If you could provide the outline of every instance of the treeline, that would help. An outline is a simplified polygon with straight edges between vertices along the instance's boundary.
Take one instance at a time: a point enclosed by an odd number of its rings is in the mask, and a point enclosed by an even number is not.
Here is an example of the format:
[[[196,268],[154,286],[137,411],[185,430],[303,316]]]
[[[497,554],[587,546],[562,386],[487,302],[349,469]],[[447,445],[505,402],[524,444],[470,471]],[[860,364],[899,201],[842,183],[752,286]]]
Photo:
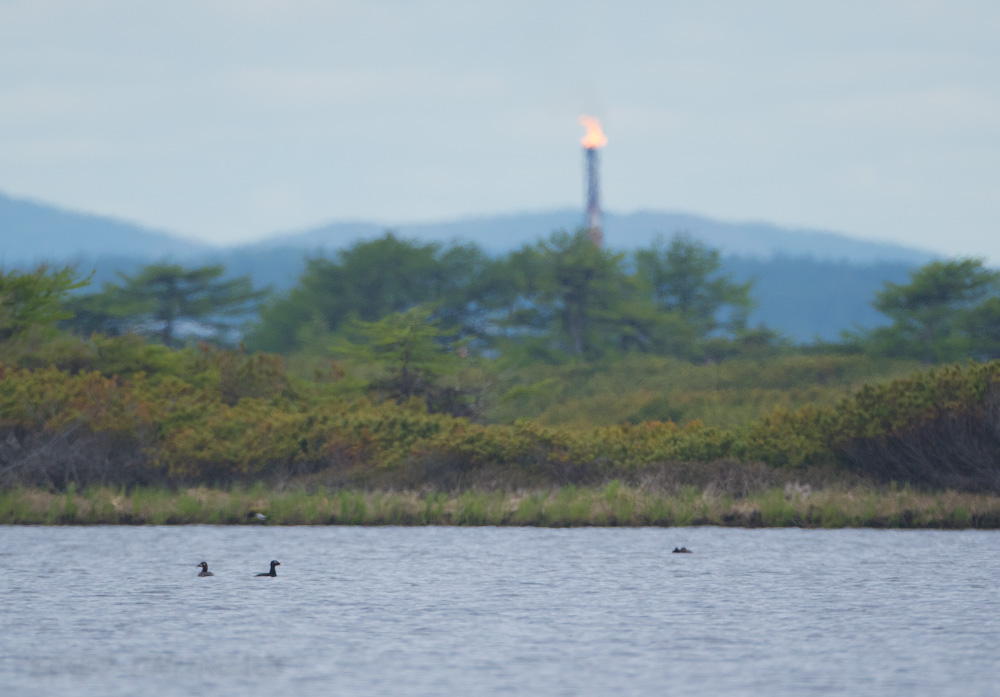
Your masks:
[[[259,322],[252,327],[245,341],[250,348],[288,354],[300,350],[322,351],[323,343],[349,326],[352,319],[371,322],[420,304],[432,308],[432,317],[456,339],[468,341],[469,350],[555,362],[569,358],[592,360],[613,354],[639,352],[696,359],[728,351],[739,340],[760,334],[747,331],[746,318],[751,306],[750,283],[736,284],[720,272],[719,253],[683,237],[660,241],[630,256],[594,246],[584,231],[573,234],[562,232],[498,258],[490,258],[474,245],[425,243],[403,240],[390,233],[378,239],[355,244],[333,257],[310,260],[296,288],[264,305]]]
[[[886,324],[888,320],[871,306],[873,296],[886,282],[905,283],[918,264],[914,262],[873,260],[862,262],[798,256],[748,257],[722,252],[720,272],[738,284],[753,282],[751,293],[754,305],[749,314],[748,325],[754,327],[763,324],[788,337],[796,344],[820,340],[837,341],[843,330],[858,326],[869,328]],[[335,259],[334,246],[311,251],[302,248],[286,247],[263,248],[245,247],[222,250],[212,254],[184,260],[185,266],[223,265],[227,278],[245,276],[251,278],[255,287],[270,287],[274,298],[287,293],[297,286],[309,259],[321,256]],[[112,257],[94,258],[81,257],[76,262],[78,268],[94,272],[89,290],[98,290],[107,282],[120,280],[119,271],[132,276],[151,261],[147,259]],[[497,257],[501,252],[486,250],[491,257]],[[816,306],[824,307],[824,313],[815,313]],[[413,239],[399,232],[400,239]]]
[[[792,342],[765,325],[749,326],[748,316],[759,301],[756,277],[739,282],[724,271],[719,252],[680,234],[626,254],[593,246],[584,230],[573,234],[561,232],[498,258],[487,257],[476,245],[424,243],[401,239],[390,233],[379,239],[356,243],[331,257],[311,259],[297,286],[263,304],[259,321],[250,326],[245,340],[250,348],[281,353],[329,353],[330,338],[350,327],[353,319],[372,322],[421,304],[432,309],[431,317],[455,339],[466,341],[469,350],[526,364],[596,361],[632,354],[667,356],[695,362],[787,354]],[[844,332],[838,341],[814,342],[813,351],[864,353],[871,356],[918,360],[929,365],[970,359],[989,360],[1000,356],[1000,275],[976,257],[932,262],[912,271],[906,283],[887,283],[871,297],[872,309],[886,318],[885,326]],[[828,308],[819,305],[814,313],[825,314]]]
[[[738,283],[723,271],[719,252],[678,234],[626,255],[593,246],[585,233],[559,232],[500,257],[489,257],[477,245],[426,243],[403,239],[390,232],[379,238],[356,243],[332,255],[310,258],[296,286],[280,294],[253,288],[249,277],[227,277],[221,265],[190,268],[168,263],[152,265],[104,284],[99,292],[79,293],[65,306],[70,313],[63,326],[79,334],[136,332],[173,346],[200,339],[233,344],[241,339],[249,349],[291,355],[337,357],[330,347],[341,343],[356,321],[373,322],[423,305],[446,341],[464,341],[465,350],[519,364],[595,361],[630,354],[668,356],[695,362],[743,356],[758,357],[787,351],[791,343],[767,326],[750,327],[747,319],[760,298],[774,306],[782,300],[756,290],[763,281],[751,277]],[[888,283],[872,297],[872,308],[885,318],[886,326],[844,333],[838,342],[822,342],[816,350],[916,359],[927,364],[1000,357],[1000,277],[979,259],[963,258],[928,264],[913,271],[908,283]]]

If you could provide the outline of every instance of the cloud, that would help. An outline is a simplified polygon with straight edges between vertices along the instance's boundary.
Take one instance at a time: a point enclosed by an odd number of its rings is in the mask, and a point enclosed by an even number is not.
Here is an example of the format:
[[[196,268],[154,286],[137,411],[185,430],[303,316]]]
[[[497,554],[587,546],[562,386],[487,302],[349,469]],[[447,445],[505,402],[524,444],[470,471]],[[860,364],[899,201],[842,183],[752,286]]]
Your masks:
[[[241,68],[232,71],[226,79],[232,92],[275,110],[292,110],[305,107],[323,107],[346,106],[353,108],[373,103],[399,103],[415,100],[449,99],[473,100],[493,97],[502,91],[503,85],[497,80],[460,74],[446,75],[419,66],[400,65],[389,68],[341,67],[312,69],[289,67],[263,67]]]
[[[869,127],[881,130],[886,129],[920,135],[967,134],[969,129],[994,131],[1000,120],[1000,95],[981,88],[961,85],[936,85],[924,88],[864,94],[850,94],[815,100],[794,109],[794,114],[805,121],[830,127],[845,128]]]
[[[78,164],[91,163],[105,156],[109,149],[107,144],[96,138],[76,136],[65,136],[20,141],[6,144],[3,149],[4,157],[22,167],[29,166],[58,167],[73,162]]]
[[[578,3],[346,0],[184,0],[160,4],[118,0],[0,0],[0,65],[13,67],[0,73],[0,188],[83,208],[114,212],[184,232],[221,230],[256,235],[309,220],[362,216],[396,220],[565,204],[581,197],[577,115],[590,112],[602,118],[610,143],[603,155],[608,208],[685,208],[716,216],[764,218],[870,232],[916,241],[956,206],[984,229],[1000,226],[1000,216],[987,193],[1000,187],[1000,50],[995,39],[1000,3],[988,1],[846,0],[836,3],[769,1]]]
[[[0,124],[10,124],[42,121],[63,120],[70,114],[79,116],[94,113],[96,109],[94,96],[82,88],[40,84],[23,84],[0,89]]]

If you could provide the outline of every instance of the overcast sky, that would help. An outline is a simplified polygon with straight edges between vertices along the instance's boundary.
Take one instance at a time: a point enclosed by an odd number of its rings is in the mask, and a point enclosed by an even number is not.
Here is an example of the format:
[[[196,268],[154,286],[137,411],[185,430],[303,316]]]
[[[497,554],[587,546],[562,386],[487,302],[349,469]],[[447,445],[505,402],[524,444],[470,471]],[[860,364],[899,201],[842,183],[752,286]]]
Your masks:
[[[1000,265],[1000,2],[893,0],[615,2],[316,0],[88,0],[0,0],[0,191],[69,208],[124,218],[198,239],[230,244],[346,218],[395,223],[583,205],[580,113],[600,117],[610,142],[602,152],[604,205],[615,213],[647,209],[691,212],[725,220],[763,220],[897,242],[954,255],[983,255]]]

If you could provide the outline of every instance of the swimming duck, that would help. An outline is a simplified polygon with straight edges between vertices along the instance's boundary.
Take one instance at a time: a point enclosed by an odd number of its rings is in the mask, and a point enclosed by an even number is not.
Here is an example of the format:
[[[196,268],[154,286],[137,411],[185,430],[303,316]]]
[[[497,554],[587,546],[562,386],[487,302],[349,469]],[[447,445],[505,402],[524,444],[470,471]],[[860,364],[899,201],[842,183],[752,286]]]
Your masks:
[[[686,547],[682,547],[678,548],[675,547],[672,551],[672,553],[692,553],[692,551],[687,549]]]
[[[203,561],[195,567],[201,567],[202,571],[198,575],[199,577],[214,576],[212,572],[208,571],[208,567],[207,562]]]
[[[276,566],[282,565],[279,561],[273,560],[270,563],[270,571],[268,572],[256,574],[256,577],[267,577],[265,576],[273,577],[277,577],[276,570]]]

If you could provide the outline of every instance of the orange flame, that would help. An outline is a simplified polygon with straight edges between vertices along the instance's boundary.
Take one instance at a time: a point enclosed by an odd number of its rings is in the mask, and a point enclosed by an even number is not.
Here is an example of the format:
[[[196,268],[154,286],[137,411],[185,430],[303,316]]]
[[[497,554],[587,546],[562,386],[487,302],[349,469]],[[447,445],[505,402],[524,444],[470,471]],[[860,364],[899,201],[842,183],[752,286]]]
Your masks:
[[[608,141],[601,128],[599,121],[592,117],[585,115],[581,115],[578,120],[580,124],[587,128],[587,133],[581,140],[581,144],[588,149],[600,148],[606,145]]]

